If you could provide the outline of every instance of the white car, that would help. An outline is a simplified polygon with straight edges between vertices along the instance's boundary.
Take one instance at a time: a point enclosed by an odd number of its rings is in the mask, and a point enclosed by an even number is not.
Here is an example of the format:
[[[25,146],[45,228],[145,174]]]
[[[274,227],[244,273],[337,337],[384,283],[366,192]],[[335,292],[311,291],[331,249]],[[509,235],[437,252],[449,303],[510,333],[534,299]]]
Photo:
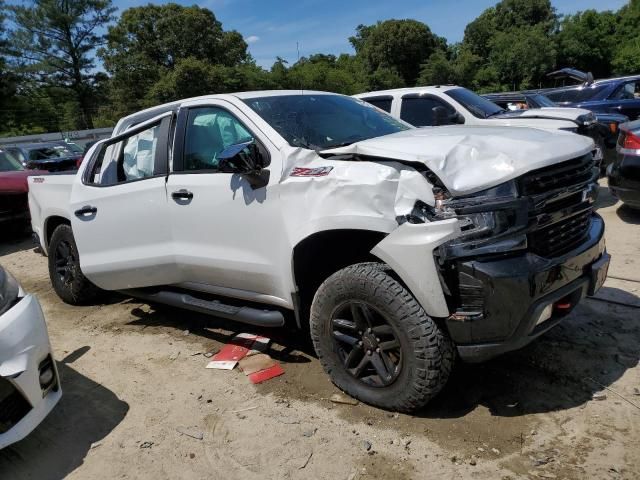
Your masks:
[[[90,301],[101,289],[126,291],[130,295],[264,327],[281,327],[288,318],[305,334],[310,332],[318,357],[339,388],[368,403],[393,410],[411,411],[426,404],[445,384],[455,357],[477,362],[522,346],[558,323],[584,295],[595,293],[604,280],[609,259],[603,242],[604,224],[592,207],[598,187],[591,139],[566,132],[523,128],[459,126],[417,129],[362,101],[341,95],[309,91],[274,91],[205,96],[159,106],[121,119],[111,139],[94,145],[76,175],[43,175],[30,178],[29,199],[32,225],[49,260],[50,281],[60,298],[72,304]]]
[[[354,96],[378,107],[396,117],[418,127],[458,124],[486,126],[514,126],[564,130],[592,137],[597,147],[596,162],[602,161],[604,141],[594,113],[588,110],[577,108],[548,107],[513,111],[506,110],[487,99],[463,87],[447,85],[445,86],[430,86],[395,89],[358,94]]]
[[[0,449],[21,440],[40,424],[61,398],[62,393],[57,368],[54,361],[45,321],[39,302],[33,295],[26,294],[11,275],[0,267]]]

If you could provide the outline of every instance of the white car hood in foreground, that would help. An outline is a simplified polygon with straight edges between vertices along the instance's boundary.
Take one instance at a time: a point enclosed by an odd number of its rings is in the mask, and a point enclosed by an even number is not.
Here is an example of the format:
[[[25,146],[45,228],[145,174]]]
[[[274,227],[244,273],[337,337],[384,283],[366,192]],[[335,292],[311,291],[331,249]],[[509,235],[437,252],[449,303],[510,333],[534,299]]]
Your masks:
[[[512,128],[473,126],[444,126],[412,129],[394,134],[358,142],[345,147],[326,150],[321,154],[352,154],[425,164],[442,182],[452,195],[466,195],[489,188],[522,175],[529,171],[544,167],[589,153],[594,147],[593,141],[587,137],[561,131],[553,131],[529,128]]]

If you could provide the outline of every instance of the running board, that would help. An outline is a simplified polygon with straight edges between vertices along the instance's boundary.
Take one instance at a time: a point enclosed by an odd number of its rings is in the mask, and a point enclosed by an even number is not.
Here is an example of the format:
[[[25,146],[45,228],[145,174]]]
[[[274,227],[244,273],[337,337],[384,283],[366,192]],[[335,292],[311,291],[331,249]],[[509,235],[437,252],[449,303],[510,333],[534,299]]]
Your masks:
[[[216,300],[206,300],[198,298],[182,292],[166,291],[159,291],[152,293],[142,290],[133,289],[129,290],[123,290],[122,293],[151,302],[155,302],[190,310],[218,317],[256,326],[265,327],[282,327],[286,323],[283,314],[277,310],[259,309],[242,306],[236,306],[228,305]]]

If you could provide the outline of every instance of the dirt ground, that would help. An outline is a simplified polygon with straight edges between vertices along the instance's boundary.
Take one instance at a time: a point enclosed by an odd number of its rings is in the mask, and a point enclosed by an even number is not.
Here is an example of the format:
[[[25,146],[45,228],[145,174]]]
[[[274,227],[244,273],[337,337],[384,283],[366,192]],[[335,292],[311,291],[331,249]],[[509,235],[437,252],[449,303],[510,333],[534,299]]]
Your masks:
[[[390,413],[363,405],[333,404],[328,398],[338,390],[327,380],[307,341],[285,330],[261,332],[276,339],[272,352],[282,364],[286,374],[256,387],[239,371],[206,370],[203,353],[222,345],[235,333],[249,328],[184,311],[150,305],[114,294],[106,304],[75,308],[62,303],[50,287],[45,258],[34,252],[29,238],[0,241],[0,263],[15,275],[27,291],[37,294],[42,303],[63,381],[63,399],[48,418],[26,439],[0,452],[0,479],[116,478],[169,479],[375,479],[462,478],[485,479],[638,479],[640,470],[640,214],[620,205],[602,186],[599,204],[607,225],[607,244],[613,258],[608,281],[595,299],[586,299],[562,324],[526,348],[480,365],[457,365],[448,387],[424,410],[413,416]],[[593,399],[596,392],[604,392],[606,399]],[[179,433],[178,429],[192,433],[200,439]]]

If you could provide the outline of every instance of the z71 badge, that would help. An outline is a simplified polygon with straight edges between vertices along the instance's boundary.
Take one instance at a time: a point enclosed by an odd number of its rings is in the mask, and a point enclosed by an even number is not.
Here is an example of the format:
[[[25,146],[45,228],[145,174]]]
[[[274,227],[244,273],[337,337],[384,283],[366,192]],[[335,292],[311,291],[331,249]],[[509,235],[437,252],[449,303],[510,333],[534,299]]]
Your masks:
[[[297,167],[292,170],[289,176],[296,177],[319,177],[328,175],[333,168],[334,167],[328,166],[323,167],[307,168]]]

